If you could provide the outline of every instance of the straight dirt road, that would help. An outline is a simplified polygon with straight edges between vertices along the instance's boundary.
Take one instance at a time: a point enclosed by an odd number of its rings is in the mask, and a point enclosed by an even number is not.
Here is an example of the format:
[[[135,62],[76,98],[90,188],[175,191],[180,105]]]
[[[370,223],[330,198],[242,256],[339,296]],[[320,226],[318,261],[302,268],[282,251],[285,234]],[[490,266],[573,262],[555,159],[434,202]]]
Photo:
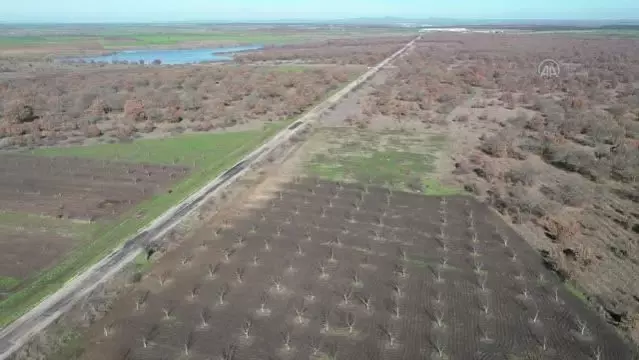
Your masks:
[[[37,306],[0,331],[0,360],[6,359],[25,344],[34,336],[44,329],[66,312],[77,302],[136,258],[143,250],[145,244],[156,241],[206,201],[231,184],[274,150],[287,142],[293,136],[309,126],[318,118],[321,113],[336,103],[406,51],[413,46],[415,39],[320,104],[315,107],[295,122],[248,155],[232,167],[174,207],[170,209],[152,223],[107,256],[65,284],[65,286],[45,299]]]

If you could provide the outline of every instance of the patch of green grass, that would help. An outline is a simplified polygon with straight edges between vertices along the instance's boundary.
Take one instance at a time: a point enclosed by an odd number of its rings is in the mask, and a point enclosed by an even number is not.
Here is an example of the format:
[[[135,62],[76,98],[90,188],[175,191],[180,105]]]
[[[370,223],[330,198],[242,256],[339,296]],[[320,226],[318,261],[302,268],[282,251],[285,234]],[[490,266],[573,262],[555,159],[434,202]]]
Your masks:
[[[209,145],[203,145],[204,141],[198,136],[183,136],[169,142],[169,148],[176,152],[170,153],[163,140],[144,140],[144,148],[153,150],[155,145],[162,154],[170,159],[181,151],[193,154],[189,146],[193,143],[198,144],[200,152],[208,147],[209,151],[188,178],[173,187],[172,192],[154,196],[121,216],[111,223],[101,225],[96,231],[96,236],[75,249],[56,266],[28,279],[20,290],[0,302],[0,326],[8,324],[23,314],[45,297],[59,289],[67,281],[101,259],[116,247],[171,207],[191,194],[202,186],[238,161],[246,154],[272,136],[290,122],[281,122],[267,127],[262,131],[248,131],[243,133],[206,134],[202,137],[209,137]],[[114,148],[95,145],[99,150],[90,149],[95,146],[66,148],[66,155],[77,155],[94,156],[100,158],[109,158],[117,154],[127,157],[126,153],[116,148],[120,146],[128,146],[129,151],[135,150],[135,144],[115,144]],[[166,162],[163,158],[153,152],[143,152],[131,156],[132,159]],[[55,149],[47,149],[50,155],[63,155]]]
[[[423,137],[402,130],[377,132],[347,129],[326,129],[315,135],[322,138],[333,139],[328,149],[313,156],[307,166],[307,171],[312,175],[332,180],[365,182],[410,191],[420,192],[429,195],[449,195],[461,193],[461,189],[445,187],[434,178],[435,163],[442,152],[446,144],[445,138],[441,136]]]
[[[11,277],[5,276],[0,276],[0,290],[10,290],[14,288],[19,285],[21,281],[19,279]]]
[[[251,143],[258,134],[254,131],[243,131],[239,132],[231,132],[192,134],[160,139],[143,139],[128,143],[100,144],[89,146],[81,146],[50,148],[42,148],[31,151],[32,155],[47,156],[68,156],[131,162],[139,162],[161,164],[177,164],[189,166],[197,166],[208,163],[212,160],[219,159],[220,154],[228,154],[243,144]],[[269,129],[278,128],[282,125],[278,123],[266,127],[265,131],[269,133]]]
[[[589,301],[588,298],[583,291],[581,291],[577,285],[572,282],[568,281],[564,283],[566,289],[573,295],[584,303],[589,305]]]
[[[142,274],[149,270],[153,262],[147,257],[147,253],[146,252],[142,252],[135,258],[134,263],[135,271],[138,273]]]

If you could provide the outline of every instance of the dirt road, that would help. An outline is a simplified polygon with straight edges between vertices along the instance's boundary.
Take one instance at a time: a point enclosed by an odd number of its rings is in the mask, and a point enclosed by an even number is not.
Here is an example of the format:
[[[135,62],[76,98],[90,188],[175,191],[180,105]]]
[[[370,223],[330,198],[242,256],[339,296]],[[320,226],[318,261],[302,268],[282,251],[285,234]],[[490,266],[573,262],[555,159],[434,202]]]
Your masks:
[[[5,360],[38,333],[48,326],[99,285],[133,261],[143,250],[145,244],[154,241],[162,236],[206,201],[231,184],[276,148],[283,145],[293,136],[306,128],[316,121],[320,114],[370,78],[376,73],[411,47],[415,39],[376,66],[372,68],[338,92],[308,112],[297,121],[281,131],[270,140],[248,155],[242,160],[180,203],[166,212],[145,228],[107,256],[71,280],[62,288],[45,299],[38,305],[11,324],[0,331],[0,360]]]

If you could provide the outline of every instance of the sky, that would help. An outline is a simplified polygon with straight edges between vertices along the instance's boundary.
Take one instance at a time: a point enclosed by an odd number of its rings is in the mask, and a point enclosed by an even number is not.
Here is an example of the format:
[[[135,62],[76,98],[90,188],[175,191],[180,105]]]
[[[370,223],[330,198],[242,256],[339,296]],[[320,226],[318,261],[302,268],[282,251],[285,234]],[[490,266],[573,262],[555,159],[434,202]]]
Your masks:
[[[207,21],[220,20],[231,21],[254,20],[299,19],[315,20],[360,17],[381,17],[385,16],[419,18],[438,17],[464,19],[585,19],[589,20],[610,19],[639,19],[639,0],[633,0],[306,0],[233,0],[229,1],[213,0],[0,0],[0,22],[130,22]]]

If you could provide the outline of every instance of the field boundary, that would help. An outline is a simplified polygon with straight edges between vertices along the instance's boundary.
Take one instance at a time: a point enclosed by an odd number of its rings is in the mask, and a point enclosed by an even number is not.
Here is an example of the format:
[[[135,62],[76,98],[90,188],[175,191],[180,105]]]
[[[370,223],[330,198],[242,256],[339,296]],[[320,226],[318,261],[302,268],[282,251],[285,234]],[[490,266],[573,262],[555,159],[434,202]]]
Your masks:
[[[154,241],[165,234],[206,201],[216,195],[256,165],[275,149],[283,145],[294,136],[310,127],[324,111],[364,83],[381,69],[401,55],[415,43],[416,37],[393,54],[315,107],[287,127],[281,130],[271,138],[234,165],[185,199],[165,212],[105,257],[69,281],[61,288],[43,300],[36,306],[0,331],[0,360],[5,360],[24,345],[34,336],[52,323],[71,308],[74,304],[135,259],[143,250],[143,245]]]

